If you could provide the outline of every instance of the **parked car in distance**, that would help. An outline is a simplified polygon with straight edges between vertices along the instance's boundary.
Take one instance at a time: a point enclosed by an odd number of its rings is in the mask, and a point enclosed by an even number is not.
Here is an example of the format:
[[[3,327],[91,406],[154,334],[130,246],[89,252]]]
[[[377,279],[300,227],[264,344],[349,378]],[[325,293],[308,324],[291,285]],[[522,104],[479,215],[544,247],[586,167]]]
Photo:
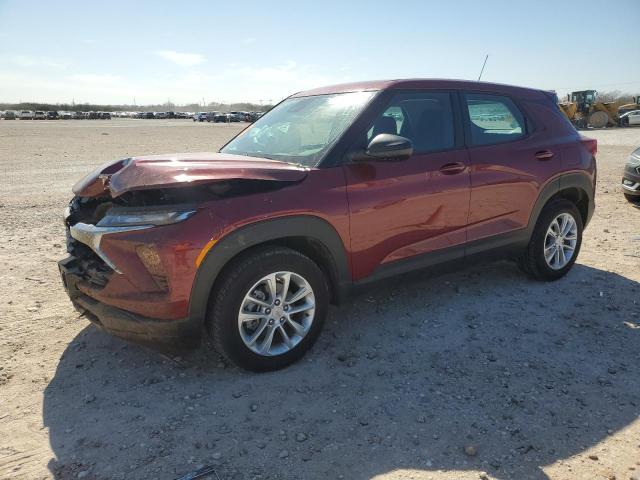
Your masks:
[[[65,120],[73,119],[72,118],[72,112],[66,111],[63,111],[59,112],[59,118]]]
[[[46,119],[51,120],[57,120],[59,117],[59,115],[57,111],[47,111],[46,114]]]
[[[104,120],[111,120],[111,116],[110,112],[98,112],[98,118]]]
[[[48,117],[47,116],[46,112],[42,111],[35,111],[34,116],[33,118],[36,120],[44,120]]]
[[[25,110],[21,110],[19,114],[19,119],[22,120],[30,120],[34,119],[34,113],[33,111]]]
[[[229,112],[230,115],[235,119],[231,120],[237,122],[242,121],[246,121],[246,112],[239,112],[235,111],[237,112]]]
[[[622,187],[625,198],[631,203],[640,204],[640,147],[631,153],[624,168],[622,183]]]
[[[6,120],[15,120],[16,118],[16,112],[12,110],[8,110],[4,112],[3,118]]]
[[[583,231],[594,213],[597,141],[581,136],[556,105],[555,95],[547,91],[471,81],[412,79],[339,85],[297,93],[286,99],[214,153],[168,154],[119,159],[98,169],[79,181],[65,215],[69,257],[59,263],[64,285],[73,303],[88,319],[109,332],[148,343],[198,338],[204,326],[211,334],[215,348],[235,364],[253,371],[277,370],[299,359],[320,335],[330,302],[338,303],[355,288],[386,278],[448,262],[468,263],[477,258],[513,259],[534,280],[555,281],[570,271],[580,251]]]
[[[196,122],[203,122],[208,120],[208,114],[205,112],[199,112],[193,116],[193,121]]]
[[[620,116],[620,126],[631,126],[640,125],[640,110],[634,110],[625,113]]]
[[[220,112],[214,112],[214,114],[213,115],[209,117],[211,122],[218,123],[226,123],[230,121],[228,115],[228,114]]]
[[[249,115],[249,119],[246,121],[253,122],[255,121],[259,118],[264,114],[261,112],[250,112]]]

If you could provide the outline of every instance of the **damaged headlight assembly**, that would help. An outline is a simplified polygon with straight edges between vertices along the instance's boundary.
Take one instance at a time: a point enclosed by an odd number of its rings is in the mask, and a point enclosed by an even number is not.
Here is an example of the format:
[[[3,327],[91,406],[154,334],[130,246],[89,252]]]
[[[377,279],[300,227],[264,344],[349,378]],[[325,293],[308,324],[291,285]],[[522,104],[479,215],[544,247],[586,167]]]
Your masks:
[[[143,226],[147,227],[167,225],[177,223],[186,220],[197,211],[193,209],[150,210],[144,209],[110,209],[107,213],[97,224],[98,227],[116,227]]]
[[[182,222],[197,212],[194,208],[168,208],[163,210],[128,208],[112,208],[106,214],[96,225],[80,222],[70,226],[70,235],[75,239],[88,246],[111,268],[117,273],[122,273],[100,248],[100,245],[103,235],[140,230]]]

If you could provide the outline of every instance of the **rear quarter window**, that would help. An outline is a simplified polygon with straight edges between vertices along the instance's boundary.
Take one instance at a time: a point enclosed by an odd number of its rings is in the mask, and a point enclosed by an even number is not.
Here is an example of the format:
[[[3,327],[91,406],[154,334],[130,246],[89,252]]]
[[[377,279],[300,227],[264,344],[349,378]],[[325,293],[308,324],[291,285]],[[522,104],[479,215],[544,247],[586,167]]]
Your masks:
[[[504,143],[516,140],[526,135],[526,123],[522,113],[511,99],[505,96],[489,94],[476,94],[469,93],[464,94],[468,115],[468,128],[473,146]]]

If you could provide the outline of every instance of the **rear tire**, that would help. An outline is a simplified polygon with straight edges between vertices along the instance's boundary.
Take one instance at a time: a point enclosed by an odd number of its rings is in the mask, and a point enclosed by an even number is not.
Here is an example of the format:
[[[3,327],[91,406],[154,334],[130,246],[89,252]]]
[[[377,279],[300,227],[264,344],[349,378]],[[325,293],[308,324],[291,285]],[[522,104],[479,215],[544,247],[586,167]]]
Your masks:
[[[576,261],[581,246],[583,227],[582,218],[576,206],[571,201],[564,199],[557,199],[545,206],[538,219],[532,235],[524,254],[519,261],[520,268],[534,278],[543,281],[554,281],[566,275]],[[561,232],[563,227],[571,230],[565,235],[556,235]]]
[[[237,366],[255,372],[273,371],[283,368],[300,359],[313,345],[322,329],[327,312],[329,300],[328,286],[323,272],[312,260],[299,252],[285,247],[265,247],[250,252],[241,256],[226,268],[213,290],[207,317],[207,326],[216,350]],[[293,301],[296,296],[304,293],[302,286],[312,291],[300,299]]]

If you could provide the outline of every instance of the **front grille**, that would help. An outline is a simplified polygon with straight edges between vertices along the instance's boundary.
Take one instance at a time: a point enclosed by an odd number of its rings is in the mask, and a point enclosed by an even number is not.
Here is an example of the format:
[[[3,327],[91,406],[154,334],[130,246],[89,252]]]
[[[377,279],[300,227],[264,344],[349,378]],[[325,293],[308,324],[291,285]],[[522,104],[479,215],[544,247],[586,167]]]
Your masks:
[[[81,199],[76,196],[71,202],[69,206],[69,215],[65,220],[67,252],[75,259],[76,274],[95,288],[101,288],[105,287],[114,271],[90,248],[86,245],[73,238],[70,233],[70,225],[83,221],[95,222],[98,215],[103,214],[104,207],[100,207],[107,202]]]
[[[88,282],[97,288],[102,288],[106,286],[111,276],[114,272],[105,262],[88,247],[70,236],[67,226],[67,252],[74,257],[76,261],[75,263],[77,270],[75,273],[84,280]]]

